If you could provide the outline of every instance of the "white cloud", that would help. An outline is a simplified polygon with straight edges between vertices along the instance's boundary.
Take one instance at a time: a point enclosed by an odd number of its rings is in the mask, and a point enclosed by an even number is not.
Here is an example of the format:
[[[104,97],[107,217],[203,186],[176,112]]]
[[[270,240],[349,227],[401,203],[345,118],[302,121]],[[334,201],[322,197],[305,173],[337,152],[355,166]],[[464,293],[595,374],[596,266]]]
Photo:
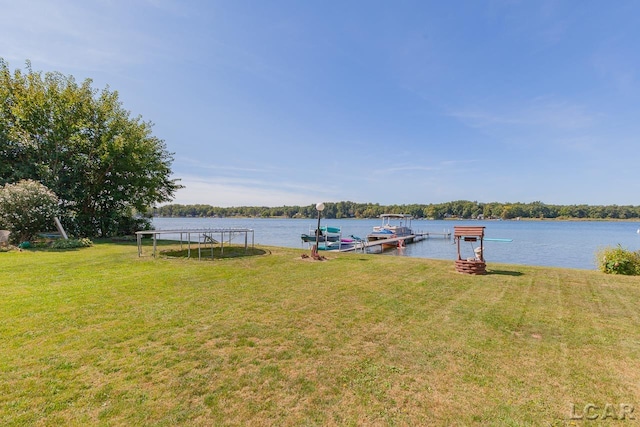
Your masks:
[[[496,126],[534,126],[544,129],[584,129],[594,124],[598,120],[599,115],[590,111],[585,105],[558,100],[553,97],[539,97],[518,105],[512,106],[508,110],[491,108],[461,109],[450,112],[449,115],[464,122],[469,126],[481,128]]]
[[[21,65],[28,59],[37,64],[36,69],[43,67],[58,70],[80,70],[91,71],[116,70],[130,65],[146,63],[148,56],[162,54],[165,50],[162,41],[145,33],[143,29],[135,25],[135,18],[128,12],[133,6],[127,3],[113,2],[78,2],[57,0],[59,1],[48,1],[3,2],[0,20],[0,51],[5,59]]]
[[[417,171],[428,172],[440,170],[440,168],[436,167],[427,166],[405,165],[398,165],[400,166],[395,166],[377,169],[372,172],[378,174],[390,174],[398,172],[406,172]]]
[[[212,178],[197,176],[182,176],[180,183],[185,187],[177,192],[175,199],[170,203],[189,204],[206,204],[223,207],[238,206],[266,206],[303,205],[315,203],[319,200],[336,200],[325,187],[318,185],[310,185],[263,181],[246,179]]]
[[[635,53],[626,52],[621,49],[615,49],[610,46],[606,46],[596,52],[591,59],[592,65],[598,75],[619,93],[627,95],[630,93],[635,95],[637,92],[638,74],[637,67],[634,60]]]
[[[182,166],[186,165],[190,169],[197,168],[205,170],[214,170],[219,173],[225,172],[232,173],[265,173],[276,174],[279,172],[277,168],[271,167],[256,167],[219,164],[212,164],[212,162],[181,156],[176,159],[176,164],[179,162]]]

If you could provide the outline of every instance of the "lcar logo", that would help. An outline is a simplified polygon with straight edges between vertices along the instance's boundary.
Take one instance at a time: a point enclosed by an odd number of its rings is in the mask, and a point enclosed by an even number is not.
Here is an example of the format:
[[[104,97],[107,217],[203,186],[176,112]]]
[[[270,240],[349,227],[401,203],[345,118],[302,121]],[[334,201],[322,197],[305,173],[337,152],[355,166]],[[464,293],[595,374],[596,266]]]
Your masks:
[[[570,410],[570,419],[575,420],[635,420],[634,409],[634,405],[625,403],[615,404],[608,403],[603,405],[598,405],[591,403],[585,404],[583,408],[572,402]]]

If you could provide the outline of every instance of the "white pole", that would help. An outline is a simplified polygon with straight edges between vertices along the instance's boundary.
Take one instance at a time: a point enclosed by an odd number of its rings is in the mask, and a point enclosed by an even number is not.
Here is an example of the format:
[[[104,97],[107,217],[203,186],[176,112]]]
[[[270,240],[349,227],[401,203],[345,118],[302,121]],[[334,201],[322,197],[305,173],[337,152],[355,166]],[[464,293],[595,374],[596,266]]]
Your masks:
[[[58,231],[62,236],[65,240],[69,238],[68,237],[59,220],[57,217],[54,217],[54,222]]]

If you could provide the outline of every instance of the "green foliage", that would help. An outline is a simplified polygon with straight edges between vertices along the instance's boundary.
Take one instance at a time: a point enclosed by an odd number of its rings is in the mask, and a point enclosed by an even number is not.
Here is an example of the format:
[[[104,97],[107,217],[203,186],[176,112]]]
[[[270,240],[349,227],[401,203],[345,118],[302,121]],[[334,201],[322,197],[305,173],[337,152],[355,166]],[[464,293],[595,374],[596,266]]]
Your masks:
[[[26,73],[18,70],[12,73],[4,60],[0,59],[0,184],[16,182],[22,179],[33,179],[41,182],[58,195],[63,213],[61,220],[65,228],[76,235],[91,236],[106,236],[118,234],[121,219],[130,217],[133,210],[143,211],[150,205],[171,200],[175,191],[182,187],[170,179],[172,156],[166,149],[164,142],[151,134],[151,123],[142,121],[140,117],[132,118],[120,103],[117,92],[112,92],[107,88],[100,92],[91,87],[91,79],[78,84],[73,77],[55,73],[42,74],[31,69],[28,63]]]
[[[90,239],[86,238],[80,239],[58,239],[53,241],[50,246],[53,249],[67,249],[87,247],[92,247],[93,243]]]
[[[14,184],[6,184],[0,188],[0,228],[11,230],[11,239],[15,242],[28,241],[39,232],[50,229],[53,225],[53,219],[58,213],[58,198],[50,189],[38,182],[30,180],[22,180]]]
[[[573,218],[596,219],[625,219],[640,218],[640,206],[600,206],[574,205],[570,206],[548,205],[538,201],[530,203],[482,203],[475,201],[461,200],[436,204],[383,205],[368,203],[357,203],[349,201],[333,202],[325,202],[324,218],[374,218],[383,213],[403,213],[410,214],[417,218],[443,219],[448,218],[479,218],[492,219],[533,218]],[[260,207],[236,207],[224,208],[201,204],[192,205],[170,204],[150,210],[149,215],[172,217],[211,217],[215,216],[226,217],[232,216],[261,217],[316,218],[317,212],[314,205],[302,206]]]
[[[135,234],[136,231],[150,230],[152,227],[150,219],[145,217],[139,217],[132,215],[124,215],[116,222],[118,226],[112,235],[117,236],[122,236]]]
[[[608,274],[635,275],[640,275],[640,251],[632,252],[634,251],[626,250],[619,245],[616,247],[609,247],[602,250],[597,254],[598,266],[601,271]]]

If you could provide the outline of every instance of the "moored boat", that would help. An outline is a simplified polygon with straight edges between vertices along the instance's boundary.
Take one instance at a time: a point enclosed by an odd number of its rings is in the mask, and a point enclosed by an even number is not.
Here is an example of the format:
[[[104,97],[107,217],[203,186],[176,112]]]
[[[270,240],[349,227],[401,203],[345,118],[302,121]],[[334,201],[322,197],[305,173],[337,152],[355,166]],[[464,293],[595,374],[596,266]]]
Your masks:
[[[320,242],[336,242],[339,240],[339,236],[334,236],[321,234],[318,238],[319,243]],[[314,243],[316,242],[316,235],[314,234],[301,234],[301,238],[303,242]]]
[[[316,229],[310,229],[308,234],[301,234],[301,238],[303,242],[311,243],[322,242],[336,242],[340,241],[341,235],[341,228],[335,227],[321,226],[319,235],[316,238]]]
[[[408,214],[381,214],[380,217],[382,221],[382,225],[373,227],[373,231],[367,235],[367,241],[383,240],[400,237],[411,236],[413,235],[413,231],[411,228],[411,224],[412,216]],[[382,246],[392,247],[398,244],[394,242]],[[404,239],[408,243],[412,243],[412,238]]]

